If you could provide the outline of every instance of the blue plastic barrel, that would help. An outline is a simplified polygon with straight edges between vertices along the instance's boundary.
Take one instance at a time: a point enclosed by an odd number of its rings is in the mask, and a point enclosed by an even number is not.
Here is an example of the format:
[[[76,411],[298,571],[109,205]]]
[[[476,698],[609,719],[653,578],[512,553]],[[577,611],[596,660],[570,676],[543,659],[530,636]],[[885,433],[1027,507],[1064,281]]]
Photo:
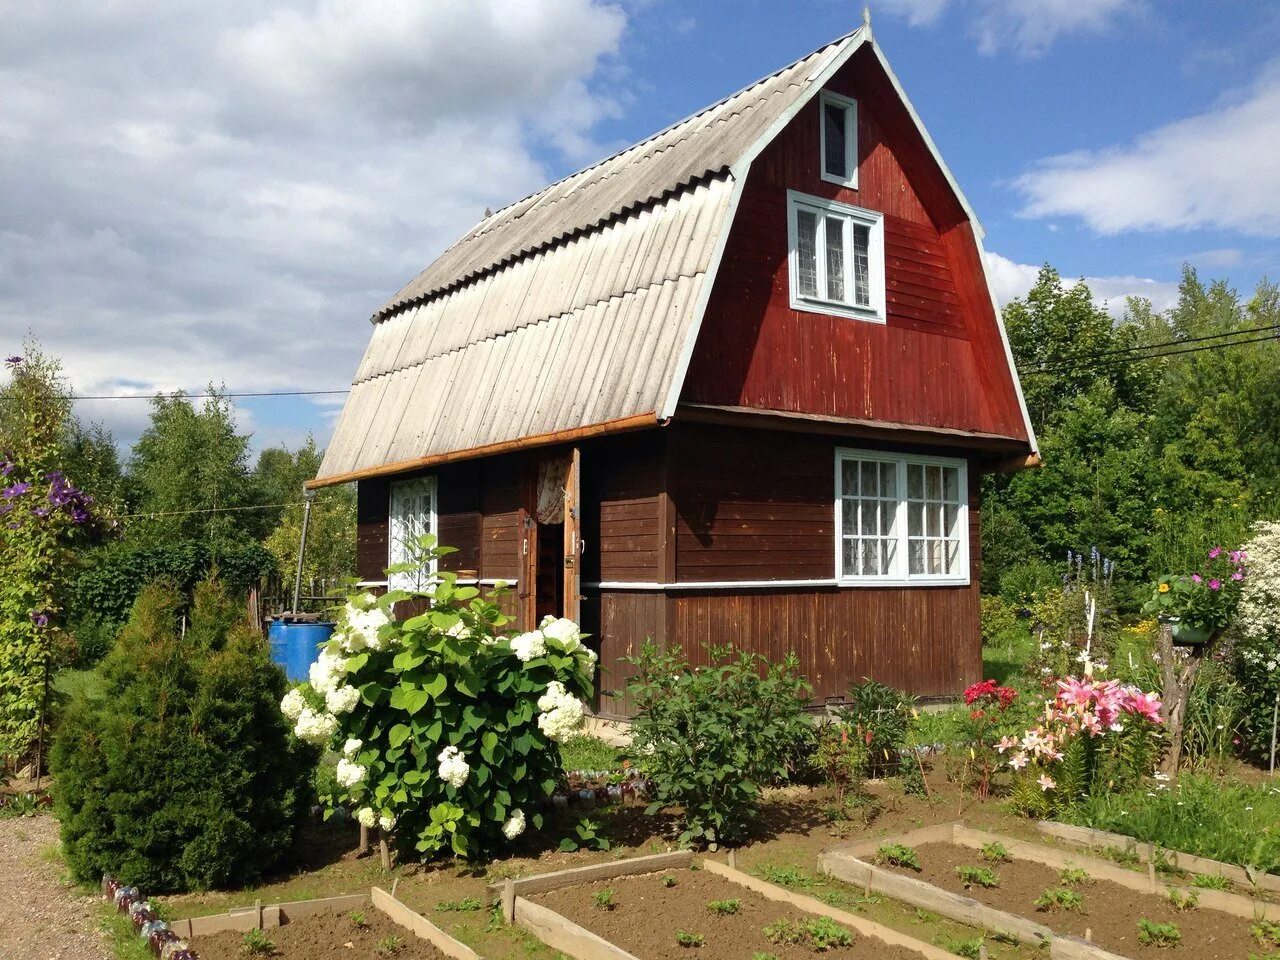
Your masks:
[[[317,660],[320,646],[329,640],[335,628],[334,622],[315,622],[297,621],[276,617],[271,621],[268,632],[272,660],[284,668],[290,681],[299,681],[308,679],[310,666]]]

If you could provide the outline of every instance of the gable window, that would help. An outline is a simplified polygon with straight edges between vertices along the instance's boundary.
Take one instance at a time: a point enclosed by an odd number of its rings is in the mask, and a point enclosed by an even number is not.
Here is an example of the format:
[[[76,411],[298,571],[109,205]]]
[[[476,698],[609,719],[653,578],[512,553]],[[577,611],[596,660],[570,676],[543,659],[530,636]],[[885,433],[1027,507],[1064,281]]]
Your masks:
[[[820,119],[820,155],[822,167],[822,179],[855,189],[857,185],[857,101],[824,90],[819,97]]]
[[[791,305],[793,309],[855,317],[880,322],[885,320],[883,216],[879,213],[795,192],[788,191]]]
[[[967,511],[968,498],[966,462],[955,459],[841,449],[836,452],[836,564],[838,580],[845,583],[964,584],[969,582]]]
[[[436,532],[436,481],[433,476],[393,482],[390,487],[388,534],[388,566],[414,561],[416,555],[416,542],[419,537]],[[417,590],[426,586],[426,582],[434,572],[434,563],[430,568],[422,571],[389,574],[388,584],[391,589]]]

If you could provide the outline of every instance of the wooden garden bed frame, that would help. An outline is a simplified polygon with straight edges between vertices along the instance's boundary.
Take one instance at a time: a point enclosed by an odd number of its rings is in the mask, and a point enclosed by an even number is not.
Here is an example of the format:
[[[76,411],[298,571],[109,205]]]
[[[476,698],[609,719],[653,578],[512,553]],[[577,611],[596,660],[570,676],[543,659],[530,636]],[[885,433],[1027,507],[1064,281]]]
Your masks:
[[[529,900],[529,896],[594,881],[689,868],[694,856],[687,850],[564,870],[495,884],[490,888],[501,893],[504,918],[528,930],[550,947],[578,960],[639,960],[635,956],[544,906]],[[816,915],[828,917],[862,935],[914,951],[924,960],[956,960],[953,954],[893,929],[831,906],[815,898],[796,893],[742,872],[718,860],[702,859],[699,866],[706,871],[747,889],[767,899]]]
[[[1089,848],[1106,847],[1120,849],[1137,856],[1140,862],[1149,863],[1158,857],[1176,868],[1200,874],[1221,876],[1244,888],[1255,887],[1274,892],[1280,892],[1280,875],[1260,872],[1251,878],[1248,872],[1239,866],[1163,847],[1125,835],[1051,821],[1037,821],[1034,826],[1041,834],[1079,846]]]
[[[231,909],[224,913],[179,920],[172,923],[171,927],[181,938],[192,939],[230,931],[246,932],[256,929],[269,929],[324,913],[343,913],[371,905],[395,923],[430,943],[450,960],[482,960],[477,953],[398,900],[393,894],[375,886],[366,894],[354,894],[318,899],[264,905],[259,901],[252,906]]]
[[[896,835],[870,839],[825,850],[820,857],[822,869],[831,876],[967,924],[1017,938],[1021,942],[1048,947],[1050,960],[1125,960],[1084,939],[1056,933],[1044,924],[998,909],[915,878],[876,866],[863,858],[872,856],[885,842],[916,846],[932,843],[948,843],[979,849],[988,843],[1002,843],[1011,857],[1059,869],[1068,865],[1085,869],[1093,878],[1109,881],[1139,892],[1157,895],[1173,890],[1197,895],[1200,905],[1247,919],[1280,919],[1280,906],[1224,891],[1188,887],[1160,880],[1150,859],[1146,876],[1112,862],[1085,854],[969,828],[963,822],[931,826]]]

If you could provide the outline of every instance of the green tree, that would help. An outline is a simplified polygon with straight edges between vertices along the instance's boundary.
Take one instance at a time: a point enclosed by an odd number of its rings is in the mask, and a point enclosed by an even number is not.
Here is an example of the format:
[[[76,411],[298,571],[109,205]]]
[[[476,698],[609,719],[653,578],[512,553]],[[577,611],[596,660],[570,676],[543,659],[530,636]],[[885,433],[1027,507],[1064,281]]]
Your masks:
[[[253,510],[263,503],[261,492],[248,467],[249,437],[238,433],[231,402],[223,393],[210,389],[211,396],[198,409],[183,391],[153,399],[150,425],[134,446],[129,464],[129,479],[135,513],[154,515],[133,520],[125,536],[134,543],[159,544],[195,539],[212,545],[260,538],[260,523]]]

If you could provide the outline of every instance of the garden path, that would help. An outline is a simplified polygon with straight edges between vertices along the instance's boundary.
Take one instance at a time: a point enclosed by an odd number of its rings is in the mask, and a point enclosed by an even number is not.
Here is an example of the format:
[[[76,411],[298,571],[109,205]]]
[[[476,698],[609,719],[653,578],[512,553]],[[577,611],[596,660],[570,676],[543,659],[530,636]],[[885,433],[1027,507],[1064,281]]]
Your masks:
[[[52,816],[42,816],[0,819],[0,958],[20,958],[30,960],[108,960],[112,954],[107,941],[99,931],[96,898],[83,895],[59,878],[63,868],[55,853],[58,842],[58,823]]]

